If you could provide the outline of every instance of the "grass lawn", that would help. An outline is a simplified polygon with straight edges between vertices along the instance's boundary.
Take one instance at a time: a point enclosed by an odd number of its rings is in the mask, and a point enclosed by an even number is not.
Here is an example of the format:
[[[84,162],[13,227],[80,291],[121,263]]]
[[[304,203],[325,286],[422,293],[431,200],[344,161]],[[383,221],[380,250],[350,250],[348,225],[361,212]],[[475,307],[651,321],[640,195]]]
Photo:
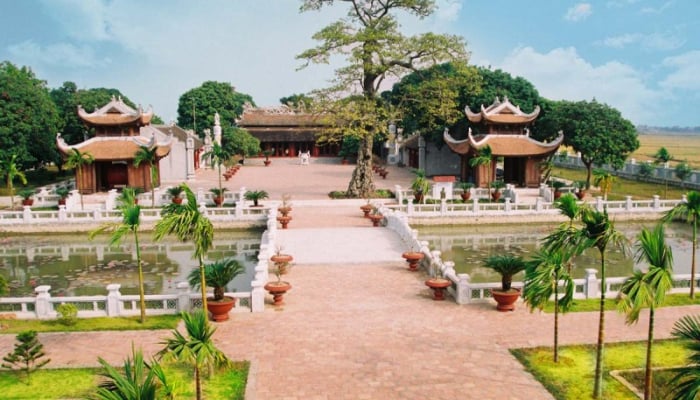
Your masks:
[[[97,375],[99,368],[67,368],[65,369],[43,369],[32,374],[30,383],[28,385],[25,376],[16,372],[0,371],[0,386],[2,393],[0,397],[4,399],[52,399],[87,398],[94,393],[96,387],[102,378]],[[237,362],[229,369],[216,371],[209,379],[203,380],[204,397],[212,399],[243,399],[249,366],[248,362]],[[168,379],[176,384],[176,398],[183,399],[194,399],[194,383],[192,371],[187,365],[164,365],[165,372]]]
[[[528,371],[550,391],[556,399],[565,400],[583,400],[592,398],[593,384],[595,365],[595,345],[590,345],[560,346],[560,360],[558,364],[552,362],[552,348],[544,347],[520,349],[512,349],[511,353],[523,364]],[[604,356],[605,373],[603,386],[604,394],[603,399],[627,400],[638,399],[635,395],[609,374],[610,370],[621,370],[639,368],[643,368],[645,363],[645,342],[606,344]],[[654,346],[654,367],[672,367],[685,365],[688,354],[686,350],[679,341],[667,340],[656,342]]]
[[[176,328],[182,317],[178,314],[173,315],[147,316],[144,324],[139,323],[139,317],[118,317],[82,318],[77,321],[75,325],[66,326],[55,320],[0,320],[0,334],[16,334],[22,331],[29,330],[33,330],[39,332],[62,332],[85,331],[101,331],[112,330],[116,331],[125,330],[149,330],[172,329]]]
[[[667,294],[664,304],[660,305],[662,307],[696,305],[700,304],[700,297],[696,297],[695,299],[691,299],[688,294],[685,293]],[[600,303],[600,298],[592,298],[590,299],[576,299],[568,312],[582,312],[599,311]],[[606,310],[616,310],[616,302],[614,297],[610,297],[608,296],[606,300]],[[544,311],[550,313],[554,313],[554,303],[550,302],[545,306]]]

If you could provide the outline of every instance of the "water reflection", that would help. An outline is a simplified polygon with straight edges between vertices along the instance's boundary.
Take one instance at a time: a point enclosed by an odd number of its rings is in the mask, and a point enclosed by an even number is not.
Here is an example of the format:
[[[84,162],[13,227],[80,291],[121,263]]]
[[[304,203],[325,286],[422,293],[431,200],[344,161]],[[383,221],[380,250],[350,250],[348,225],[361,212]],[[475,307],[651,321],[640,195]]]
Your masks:
[[[135,246],[128,236],[121,246],[109,247],[109,236],[100,236],[89,242],[86,234],[68,235],[29,235],[13,236],[0,239],[0,273],[10,282],[10,296],[22,296],[31,295],[35,286],[50,284],[52,296],[95,295],[106,295],[106,285],[112,283],[121,284],[121,293],[126,294],[138,294],[138,281]],[[140,236],[145,289],[147,294],[175,293],[177,282],[185,281],[190,271],[198,266],[196,260],[192,260],[193,245],[168,238],[155,244],[151,240],[150,235],[145,234]],[[228,290],[249,291],[259,250],[261,231],[216,231],[214,245],[207,255],[207,261],[227,257],[234,257],[246,267],[246,273],[237,277],[229,286]]]
[[[507,253],[529,258],[538,246],[538,240],[552,232],[557,224],[524,224],[511,226],[417,226],[419,239],[429,241],[431,249],[442,251],[442,260],[455,262],[455,270],[459,273],[469,273],[473,282],[499,282],[500,276],[491,270],[483,267],[483,260],[490,255]],[[666,229],[667,243],[672,246],[674,258],[674,274],[689,274],[692,251],[692,232],[689,225],[680,223],[672,223]],[[606,251],[606,264],[609,277],[630,275],[633,269],[645,266],[635,264],[632,245],[632,254],[626,258],[618,249]],[[599,253],[597,249],[590,249],[575,259],[573,273],[575,278],[584,278],[586,268],[600,269]],[[615,225],[617,229],[624,233],[633,245],[642,226],[650,227],[655,223],[651,222],[640,223],[620,222]],[[522,273],[514,278],[522,280]]]

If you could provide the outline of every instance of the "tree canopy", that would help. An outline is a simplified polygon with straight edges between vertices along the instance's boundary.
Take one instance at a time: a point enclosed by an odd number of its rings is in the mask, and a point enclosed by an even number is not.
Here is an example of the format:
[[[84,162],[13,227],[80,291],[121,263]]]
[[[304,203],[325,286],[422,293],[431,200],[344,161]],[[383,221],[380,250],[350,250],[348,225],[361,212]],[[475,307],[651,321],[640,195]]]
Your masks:
[[[313,102],[313,98],[305,94],[291,94],[293,95],[283,97],[279,99],[281,104],[290,106],[294,108],[298,108],[307,109],[311,108],[312,102]]]
[[[345,97],[349,93],[360,94],[368,100],[361,107],[367,107],[374,101],[376,111],[382,106],[375,101],[382,83],[387,77],[398,76],[437,63],[452,60],[468,60],[464,41],[460,36],[435,34],[431,32],[409,37],[400,32],[396,13],[406,13],[421,18],[431,15],[435,9],[435,2],[431,0],[399,0],[385,1],[363,0],[348,0],[348,17],[330,23],[312,36],[319,43],[296,57],[308,63],[328,63],[331,57],[336,55],[345,57],[345,65],[335,71],[335,79],[332,86],[321,91],[336,97]],[[373,192],[371,165],[374,130],[369,128],[361,140],[358,153],[357,163],[346,193],[351,196],[366,197]],[[334,5],[335,0],[303,0],[301,11],[311,11]],[[375,126],[387,125],[387,120]],[[354,124],[358,121],[347,121]]]
[[[636,129],[632,123],[623,117],[619,111],[605,104],[593,100],[576,102],[564,101],[556,102],[551,112],[550,116],[554,125],[564,132],[564,144],[572,147],[574,151],[581,153],[581,159],[587,169],[587,188],[590,186],[593,165],[601,166],[608,164],[615,168],[621,167],[629,155],[639,147]]]
[[[63,127],[57,109],[50,97],[46,82],[36,78],[31,69],[27,67],[18,67],[6,61],[0,64],[0,159],[9,159],[13,154],[17,155],[16,162],[21,170],[40,166],[46,163],[58,161],[59,157],[55,144],[56,133]]]
[[[251,96],[247,94],[237,92],[231,84],[227,82],[206,81],[201,86],[191,89],[180,96],[178,104],[178,125],[186,129],[193,129],[202,139],[204,135],[204,129],[211,128],[214,124],[215,113],[219,112],[222,129],[234,126],[236,119],[243,113],[243,105],[247,102],[255,105]]]

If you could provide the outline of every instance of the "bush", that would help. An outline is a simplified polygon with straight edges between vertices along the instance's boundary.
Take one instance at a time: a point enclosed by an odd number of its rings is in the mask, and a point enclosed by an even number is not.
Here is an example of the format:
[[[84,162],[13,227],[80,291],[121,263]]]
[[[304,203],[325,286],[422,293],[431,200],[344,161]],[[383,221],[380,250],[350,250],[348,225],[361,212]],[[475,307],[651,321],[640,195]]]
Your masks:
[[[60,305],[56,307],[56,311],[57,311],[59,315],[58,320],[62,325],[70,326],[75,325],[78,319],[77,314],[78,316],[78,310],[76,306],[70,303],[66,303]]]

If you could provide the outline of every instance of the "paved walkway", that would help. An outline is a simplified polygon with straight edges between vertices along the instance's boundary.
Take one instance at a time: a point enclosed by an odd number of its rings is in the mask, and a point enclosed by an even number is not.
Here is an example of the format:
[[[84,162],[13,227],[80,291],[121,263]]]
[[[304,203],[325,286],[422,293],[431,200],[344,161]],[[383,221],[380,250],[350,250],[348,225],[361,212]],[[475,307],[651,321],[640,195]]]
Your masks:
[[[460,306],[452,302],[433,302],[424,284],[425,274],[409,272],[400,258],[401,245],[386,228],[371,228],[355,204],[347,206],[295,206],[289,230],[281,232],[297,262],[286,279],[294,286],[286,297],[286,306],[276,310],[268,303],[265,313],[233,313],[231,322],[217,324],[216,343],[233,359],[252,360],[248,399],[285,399],[552,399],[551,395],[524,370],[507,350],[513,347],[551,345],[552,314],[530,313],[521,304],[514,313],[498,313],[491,302]],[[132,342],[147,353],[156,352],[160,340],[170,334],[165,331],[40,334],[53,366],[96,365],[98,355],[117,365],[130,351]],[[592,343],[596,341],[597,313],[577,313],[562,316],[560,333],[562,343]],[[641,340],[645,337],[645,316],[634,326],[625,325],[623,317],[612,312],[608,314],[606,335],[608,341]],[[319,198],[333,186],[346,184],[351,168],[338,165],[346,171],[334,178],[318,178],[311,187],[303,184],[303,197],[292,191],[296,199]],[[673,324],[679,317],[697,311],[697,306],[658,309],[656,320],[656,333],[659,338],[668,337]],[[15,335],[0,335],[0,354],[6,354],[12,347]],[[248,186],[273,191],[277,184],[272,180],[257,180],[262,186]],[[306,167],[297,174],[323,175],[324,168]],[[245,168],[234,178],[244,182],[249,169]],[[273,176],[274,169],[261,168],[256,171]],[[293,179],[280,170],[279,179]],[[361,262],[352,262],[359,256],[368,257]]]

